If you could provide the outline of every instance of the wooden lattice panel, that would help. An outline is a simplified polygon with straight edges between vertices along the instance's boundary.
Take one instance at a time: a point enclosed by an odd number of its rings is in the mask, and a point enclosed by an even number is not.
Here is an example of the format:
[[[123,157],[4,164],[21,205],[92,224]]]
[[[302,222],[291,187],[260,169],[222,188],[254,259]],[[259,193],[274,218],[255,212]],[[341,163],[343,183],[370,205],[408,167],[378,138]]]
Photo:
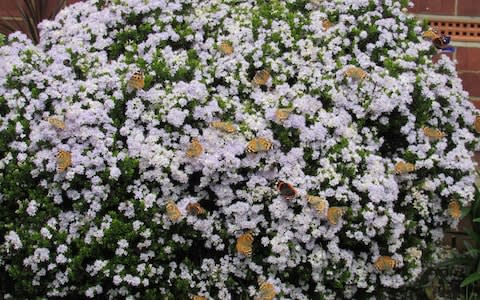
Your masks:
[[[451,36],[453,41],[474,42],[480,42],[480,22],[465,21],[453,20],[430,20],[429,23],[431,27],[436,29],[443,34]]]

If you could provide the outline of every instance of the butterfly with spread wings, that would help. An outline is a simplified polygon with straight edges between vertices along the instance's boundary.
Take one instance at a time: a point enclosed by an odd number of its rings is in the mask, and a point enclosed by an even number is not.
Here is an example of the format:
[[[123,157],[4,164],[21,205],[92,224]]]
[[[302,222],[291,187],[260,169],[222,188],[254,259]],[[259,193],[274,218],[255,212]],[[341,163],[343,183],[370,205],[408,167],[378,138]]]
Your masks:
[[[453,200],[449,202],[448,209],[447,211],[450,216],[455,219],[460,219],[461,215],[462,215],[461,206],[460,202],[457,200]]]
[[[64,122],[59,118],[55,116],[51,116],[47,118],[48,123],[54,127],[62,130],[66,128],[66,126]]]
[[[268,282],[265,281],[260,284],[258,296],[254,298],[256,299],[254,300],[272,300],[275,298],[276,294],[275,288],[274,285]]]
[[[57,154],[57,167],[58,171],[63,172],[67,170],[72,164],[72,156],[71,152],[63,150],[59,150]]]
[[[375,261],[374,266],[377,271],[388,271],[394,269],[396,265],[396,260],[389,256],[381,256]]]
[[[189,146],[186,151],[186,156],[190,158],[194,158],[198,157],[203,153],[204,149],[202,145],[198,139],[197,138],[193,138]]]
[[[450,53],[455,51],[454,47],[449,46],[451,39],[451,37],[440,33],[435,29],[431,29],[430,27],[430,29],[424,32],[423,35],[424,38],[432,41],[432,44],[438,49],[443,51],[441,52],[450,52]]]
[[[179,220],[181,216],[181,213],[179,209],[176,205],[174,201],[171,200],[166,203],[166,211],[167,215],[172,222],[175,222]]]
[[[143,89],[145,84],[144,79],[144,75],[143,71],[136,71],[130,78],[128,81],[128,86],[134,89],[140,90],[138,89]]]
[[[252,153],[265,152],[271,150],[273,146],[272,142],[268,139],[263,137],[258,137],[253,139],[247,143],[246,150],[248,153]]]
[[[233,54],[234,50],[234,49],[231,43],[227,41],[224,41],[220,43],[219,48],[220,52],[225,55],[229,55]]]
[[[267,84],[271,77],[270,72],[267,70],[263,69],[256,72],[255,75],[253,79],[253,83],[258,86],[267,85]]]
[[[439,140],[445,137],[446,135],[444,132],[438,129],[430,127],[423,127],[423,129],[422,129],[425,136],[429,138],[431,140]]]
[[[253,232],[249,231],[237,237],[236,248],[237,252],[238,252],[246,256],[251,256],[253,251],[252,246],[253,248],[253,242],[254,238],[252,233]]]

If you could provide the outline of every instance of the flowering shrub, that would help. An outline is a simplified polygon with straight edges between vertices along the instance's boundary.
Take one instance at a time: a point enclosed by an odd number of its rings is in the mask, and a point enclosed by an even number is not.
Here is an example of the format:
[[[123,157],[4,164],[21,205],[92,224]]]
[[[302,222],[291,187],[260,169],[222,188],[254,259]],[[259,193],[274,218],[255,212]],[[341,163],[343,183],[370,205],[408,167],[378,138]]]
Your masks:
[[[21,34],[13,34],[0,52],[0,291],[6,298],[81,297],[160,299],[238,299],[244,297],[263,299],[309,299],[362,298],[406,285],[420,275],[423,266],[435,256],[435,247],[441,242],[443,228],[458,224],[459,210],[473,201],[475,174],[471,157],[478,144],[474,109],[462,88],[453,63],[444,55],[436,64],[430,59],[437,50],[421,36],[423,29],[414,18],[403,13],[408,1],[381,0],[330,0],[310,2],[303,0],[181,0],[94,0],[69,6],[53,20],[41,23],[41,43],[36,47]]]

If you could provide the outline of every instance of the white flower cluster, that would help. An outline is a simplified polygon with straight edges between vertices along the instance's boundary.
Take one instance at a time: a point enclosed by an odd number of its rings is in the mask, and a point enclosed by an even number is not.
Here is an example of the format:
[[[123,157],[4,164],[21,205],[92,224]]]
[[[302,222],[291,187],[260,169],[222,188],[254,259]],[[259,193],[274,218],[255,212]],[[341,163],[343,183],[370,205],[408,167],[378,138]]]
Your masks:
[[[41,43],[36,46],[19,33],[10,36],[8,45],[0,48],[0,264],[0,292],[19,298],[67,296],[139,299],[234,299],[275,294],[278,299],[359,299],[393,288],[399,288],[417,278],[441,241],[444,228],[458,225],[458,211],[473,201],[475,169],[471,156],[478,147],[478,113],[468,99],[456,74],[454,64],[445,56],[433,64],[431,57],[437,50],[422,35],[423,30],[414,18],[404,13],[405,1],[389,0],[270,0],[91,0],[68,6],[54,20],[41,23]]]

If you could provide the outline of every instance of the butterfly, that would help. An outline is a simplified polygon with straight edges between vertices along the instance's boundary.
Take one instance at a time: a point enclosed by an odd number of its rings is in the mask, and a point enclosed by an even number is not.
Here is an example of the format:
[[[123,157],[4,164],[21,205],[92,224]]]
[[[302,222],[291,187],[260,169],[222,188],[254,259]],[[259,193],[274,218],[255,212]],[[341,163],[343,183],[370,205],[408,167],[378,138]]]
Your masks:
[[[141,71],[136,71],[131,77],[128,81],[128,86],[130,86],[130,87],[138,90],[139,89],[143,89],[144,85],[144,73]]]
[[[290,184],[283,181],[278,181],[276,184],[277,189],[280,193],[286,200],[290,200],[294,198],[297,194],[297,192],[295,188]]]
[[[349,67],[345,72],[346,76],[347,76],[356,80],[363,80],[369,75],[363,69],[356,67]]]
[[[375,261],[374,266],[377,271],[385,271],[392,270],[396,265],[396,260],[392,258],[389,256],[381,256]]]
[[[207,300],[207,298],[203,296],[195,295],[192,297],[192,300]]]
[[[448,206],[448,211],[449,215],[455,219],[459,219],[460,218],[462,213],[461,208],[459,201],[455,200],[451,200]]]
[[[270,74],[268,70],[259,70],[261,71],[257,71],[253,79],[253,82],[257,85],[266,85],[270,78]]]
[[[181,216],[181,213],[176,204],[171,200],[167,202],[166,207],[166,211],[167,215],[172,222],[176,222]]]
[[[331,22],[328,20],[323,20],[322,23],[323,31],[326,31],[333,26],[332,22]]]
[[[62,129],[62,131],[66,127],[64,122],[58,118],[54,116],[51,116],[47,118],[47,121],[54,127],[58,129]]]
[[[440,33],[435,29],[430,29],[426,31],[421,35],[426,39],[431,40],[433,44],[436,48],[441,50],[445,52],[454,52],[455,48],[454,47],[450,47],[448,46],[451,40],[451,37]]]
[[[262,282],[260,285],[259,289],[259,293],[258,297],[255,298],[255,300],[272,300],[274,299],[276,295],[276,291],[275,290],[274,285],[268,282]]]
[[[275,113],[276,120],[280,122],[281,122],[288,119],[288,118],[292,111],[293,113],[294,108],[278,108]]]
[[[407,163],[402,161],[395,164],[395,172],[398,174],[404,174],[409,173],[415,171],[415,165],[411,163]]]
[[[264,152],[269,151],[272,147],[273,145],[271,141],[265,138],[261,137],[257,137],[248,142],[246,146],[246,151],[249,153],[253,153]]]
[[[72,159],[71,152],[60,150],[57,154],[57,165],[58,171],[62,172],[67,170],[72,164]]]
[[[325,215],[328,207],[329,205],[328,201],[323,198],[319,196],[307,195],[307,202],[311,204],[316,210],[320,215]]]
[[[241,235],[237,238],[236,246],[236,250],[240,253],[246,256],[251,256],[252,252],[253,239],[254,239],[251,231],[248,231],[248,232]]]
[[[234,51],[234,49],[230,42],[222,41],[219,47],[221,53],[225,55],[231,55]]]
[[[426,31],[424,31],[422,35],[423,37],[424,38],[428,40],[432,40],[438,37],[438,33],[437,31],[430,28]]]
[[[344,214],[346,213],[347,209],[346,207],[329,207],[327,211],[327,221],[332,225],[336,225]]]
[[[235,133],[237,129],[236,128],[233,124],[229,122],[218,121],[214,121],[209,124],[214,128],[229,133]]]
[[[438,49],[443,51],[444,52],[454,52],[455,50],[455,48],[454,47],[450,47],[448,46],[451,40],[451,38],[452,37],[441,34],[433,39],[432,42],[434,46]]]
[[[197,138],[193,138],[189,146],[186,151],[186,156],[192,158],[200,156],[203,152],[203,147]]]
[[[187,212],[194,215],[201,215],[206,213],[206,211],[199,203],[195,202],[196,203],[189,203],[186,207]]]
[[[423,130],[424,135],[433,140],[436,140],[441,139],[446,136],[446,134],[438,129],[429,127],[424,127]]]
[[[480,133],[480,116],[476,116],[474,124],[475,130],[478,132],[476,133]]]

